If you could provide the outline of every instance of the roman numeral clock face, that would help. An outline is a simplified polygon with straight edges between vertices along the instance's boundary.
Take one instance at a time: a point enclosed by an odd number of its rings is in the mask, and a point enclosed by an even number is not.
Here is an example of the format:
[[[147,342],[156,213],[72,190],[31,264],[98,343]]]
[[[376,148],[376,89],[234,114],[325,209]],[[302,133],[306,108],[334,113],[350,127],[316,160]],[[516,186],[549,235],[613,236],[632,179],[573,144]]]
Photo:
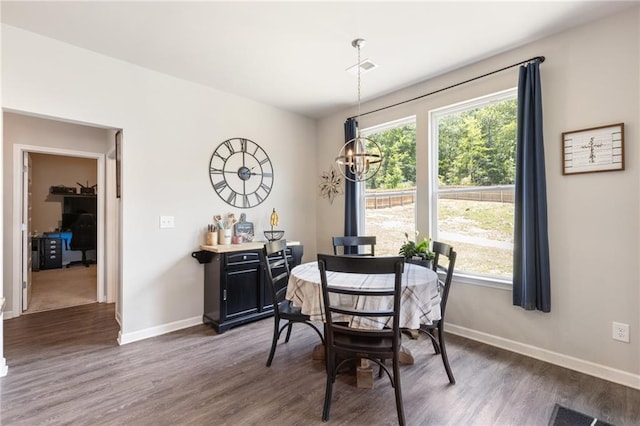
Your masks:
[[[257,144],[249,139],[239,138],[232,138],[221,143],[214,151],[211,157],[209,171],[211,183],[217,194],[229,205],[240,208],[248,208],[256,206],[263,202],[270,193],[273,183],[273,169],[272,164],[266,152]]]

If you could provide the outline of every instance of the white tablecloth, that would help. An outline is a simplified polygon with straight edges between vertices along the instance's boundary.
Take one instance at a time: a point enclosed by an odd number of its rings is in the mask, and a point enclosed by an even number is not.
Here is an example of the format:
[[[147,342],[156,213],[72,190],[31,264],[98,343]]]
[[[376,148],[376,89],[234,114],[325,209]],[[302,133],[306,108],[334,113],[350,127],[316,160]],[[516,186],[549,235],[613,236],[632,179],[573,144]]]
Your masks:
[[[440,295],[438,291],[436,273],[424,267],[406,263],[402,279],[402,291],[400,321],[400,328],[418,329],[421,323],[429,324],[441,318],[440,305]],[[322,301],[321,280],[317,262],[311,262],[296,266],[291,271],[286,294],[286,299],[291,300],[294,306],[301,308],[302,313],[310,316],[312,321],[324,321],[324,310]],[[330,285],[348,288],[393,288],[394,282],[394,274],[349,274],[333,272],[327,272],[327,279]],[[354,306],[357,304],[359,308],[380,309],[391,307],[391,298],[369,297],[360,299],[347,295],[340,295],[340,305]],[[358,327],[372,328],[372,324],[351,324]],[[378,324],[377,329],[381,327],[388,324]]]

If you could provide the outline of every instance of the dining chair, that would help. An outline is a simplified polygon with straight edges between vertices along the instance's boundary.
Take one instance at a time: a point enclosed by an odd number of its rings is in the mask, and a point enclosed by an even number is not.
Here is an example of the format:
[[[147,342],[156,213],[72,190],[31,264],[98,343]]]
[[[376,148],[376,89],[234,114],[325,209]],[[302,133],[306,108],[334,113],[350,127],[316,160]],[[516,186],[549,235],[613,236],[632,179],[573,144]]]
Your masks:
[[[334,255],[339,255],[339,247],[342,247],[342,254],[349,255],[374,256],[375,254],[376,236],[347,236],[337,237],[332,237]],[[359,253],[359,246],[368,246],[369,250],[363,253]],[[355,253],[350,253],[350,249],[355,247]]]
[[[455,384],[455,380],[448,359],[446,351],[444,328],[446,306],[450,289],[456,258],[456,253],[451,245],[440,242],[434,241],[432,250],[435,256],[432,262],[432,268],[438,275],[438,286],[441,297],[440,307],[441,313],[441,319],[428,324],[421,324],[418,331],[429,337],[431,341],[436,354],[440,354],[448,377],[451,384]],[[444,274],[444,280],[439,278]]]
[[[290,272],[286,254],[287,245],[286,240],[282,239],[266,243],[263,248],[262,259],[265,268],[267,281],[270,292],[273,305],[274,317],[274,328],[271,347],[266,366],[269,367],[273,360],[277,344],[282,333],[285,328],[287,329],[285,344],[289,341],[293,324],[298,323],[305,324],[311,327],[318,335],[324,345],[324,339],[322,334],[318,328],[310,321],[310,317],[301,313],[301,309],[292,305],[291,301],[285,299],[286,290]],[[282,325],[280,325],[282,321],[287,321]]]
[[[325,319],[326,387],[322,420],[329,421],[333,386],[338,372],[345,363],[365,359],[375,363],[387,374],[394,389],[399,425],[405,425],[400,379],[399,358],[401,343],[399,321],[402,276],[404,265],[404,258],[399,256],[380,257],[340,256],[325,254],[318,254],[318,265],[320,272]],[[394,286],[390,288],[374,289],[331,286],[327,272],[337,272],[355,274],[395,274]],[[367,308],[368,303],[363,303],[365,298],[382,297],[389,299],[387,309],[375,310]],[[352,326],[353,320],[371,320],[380,325],[380,329],[356,328]],[[356,306],[345,306],[336,303],[343,298],[352,298],[359,301]],[[383,362],[392,359],[392,372]]]

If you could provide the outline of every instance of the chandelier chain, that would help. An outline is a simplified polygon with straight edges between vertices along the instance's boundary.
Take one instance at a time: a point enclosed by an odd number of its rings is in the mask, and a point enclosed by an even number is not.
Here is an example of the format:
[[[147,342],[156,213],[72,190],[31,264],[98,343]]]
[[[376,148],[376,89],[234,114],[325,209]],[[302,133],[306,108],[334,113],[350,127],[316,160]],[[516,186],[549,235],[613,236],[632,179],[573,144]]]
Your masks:
[[[361,109],[361,105],[360,107],[361,101],[360,102],[361,96],[361,52],[360,43],[357,44],[358,54],[358,60],[357,64],[358,74],[357,97],[358,101],[358,112],[357,117],[359,118],[360,117]]]

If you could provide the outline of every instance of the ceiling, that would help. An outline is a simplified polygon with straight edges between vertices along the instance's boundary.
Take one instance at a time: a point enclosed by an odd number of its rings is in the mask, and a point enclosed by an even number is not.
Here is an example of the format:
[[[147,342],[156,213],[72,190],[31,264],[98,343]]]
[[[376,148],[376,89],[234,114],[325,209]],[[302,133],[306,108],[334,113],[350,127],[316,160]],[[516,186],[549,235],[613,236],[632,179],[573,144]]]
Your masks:
[[[350,45],[354,38],[364,38],[368,42],[361,48],[362,59],[369,59],[379,66],[362,76],[362,101],[372,99],[577,25],[638,5],[637,1],[476,1],[346,2],[330,1],[318,2],[296,1],[281,2],[211,1],[187,2],[149,1],[131,2],[115,1],[109,2],[3,1],[0,15],[3,23],[37,33],[154,70],[314,118],[319,118],[357,103],[357,76],[345,71],[357,62],[357,50]]]

